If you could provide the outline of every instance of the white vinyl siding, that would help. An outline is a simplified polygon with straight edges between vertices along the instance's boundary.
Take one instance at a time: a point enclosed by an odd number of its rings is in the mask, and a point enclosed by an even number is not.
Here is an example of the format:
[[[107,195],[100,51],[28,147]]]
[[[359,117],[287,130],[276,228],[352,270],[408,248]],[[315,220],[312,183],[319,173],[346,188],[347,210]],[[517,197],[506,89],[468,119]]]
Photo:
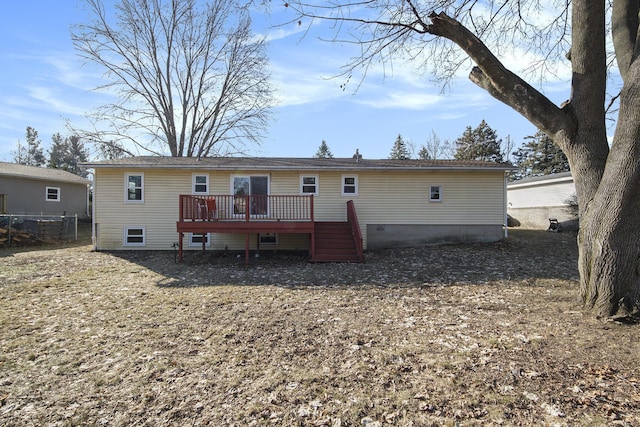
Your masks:
[[[504,223],[504,171],[358,171],[358,197],[352,197],[366,244],[366,224],[497,225]],[[171,250],[171,246],[178,238],[176,223],[179,217],[179,194],[191,194],[194,175],[200,172],[186,169],[144,169],[144,205],[123,203],[122,190],[125,186],[125,173],[142,174],[141,170],[97,168],[95,175],[95,222],[99,224],[98,249],[113,250],[130,248],[123,246],[123,228],[131,223],[145,227],[145,249]],[[273,195],[300,195],[300,171],[209,171],[209,195],[230,194],[230,181],[232,176],[269,175],[269,193]],[[343,176],[355,176],[336,171],[320,171],[308,175],[317,175],[324,189],[313,200],[316,221],[346,221],[346,201],[350,199],[342,195]],[[239,250],[244,248],[244,234],[210,234],[210,250]],[[307,250],[309,240],[308,235],[278,234],[277,248]],[[429,201],[429,190],[432,185],[441,186],[441,202],[435,203]],[[258,236],[254,233],[250,237],[250,248],[256,248]],[[189,249],[189,237],[185,234],[184,247]]]
[[[563,182],[542,182],[531,185],[508,186],[508,194],[509,208],[555,207],[566,206],[568,200],[576,191],[573,181],[569,178]]]

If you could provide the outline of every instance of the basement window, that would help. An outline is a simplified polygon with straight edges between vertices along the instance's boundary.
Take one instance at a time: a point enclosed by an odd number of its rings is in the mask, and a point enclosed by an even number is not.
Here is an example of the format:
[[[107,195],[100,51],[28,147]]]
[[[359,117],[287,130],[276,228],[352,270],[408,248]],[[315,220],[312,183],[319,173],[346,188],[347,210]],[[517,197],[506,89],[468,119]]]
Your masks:
[[[124,246],[146,246],[145,237],[145,226],[126,226],[124,229],[124,233],[125,239]]]
[[[196,233],[191,233],[190,235],[189,242],[189,246],[199,246],[201,247],[204,241],[205,246],[210,246],[210,242],[209,235],[208,233],[204,234]]]
[[[259,242],[260,246],[273,246],[277,245],[278,241],[277,240],[277,234],[275,233],[260,233],[259,236]]]

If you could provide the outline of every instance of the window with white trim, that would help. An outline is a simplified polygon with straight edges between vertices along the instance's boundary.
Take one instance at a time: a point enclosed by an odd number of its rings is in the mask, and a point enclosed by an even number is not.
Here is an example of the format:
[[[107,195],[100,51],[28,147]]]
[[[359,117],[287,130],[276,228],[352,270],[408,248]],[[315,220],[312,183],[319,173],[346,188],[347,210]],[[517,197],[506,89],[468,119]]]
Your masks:
[[[278,244],[277,234],[275,233],[260,233],[259,236],[259,242],[260,246],[274,246]]]
[[[358,179],[357,175],[342,175],[341,196],[358,196]]]
[[[124,231],[124,246],[145,246],[146,242],[145,234],[145,226],[125,226]]]
[[[209,174],[193,174],[192,181],[192,194],[205,194],[203,195],[209,194]]]
[[[442,187],[440,186],[430,186],[429,195],[429,200],[433,202],[440,202],[442,199]]]
[[[45,198],[46,196],[46,201],[53,201],[60,202],[60,188],[58,187],[46,187],[46,191]]]
[[[205,246],[210,246],[210,242],[209,233],[202,234],[198,233],[191,233],[189,237],[189,246],[202,246],[204,240]]]
[[[126,173],[125,178],[125,202],[132,203],[144,203],[144,175],[141,173]]]
[[[300,175],[300,193],[303,195],[318,195],[319,191],[318,182],[318,176],[314,175]]]

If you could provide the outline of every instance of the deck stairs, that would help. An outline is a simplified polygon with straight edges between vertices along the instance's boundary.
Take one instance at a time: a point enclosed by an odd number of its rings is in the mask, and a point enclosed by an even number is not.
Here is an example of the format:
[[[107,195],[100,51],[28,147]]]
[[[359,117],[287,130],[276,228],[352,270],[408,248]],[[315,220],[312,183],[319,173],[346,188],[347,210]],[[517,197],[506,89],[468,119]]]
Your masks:
[[[312,262],[363,262],[363,257],[358,248],[351,223],[347,222],[315,222],[315,254]]]

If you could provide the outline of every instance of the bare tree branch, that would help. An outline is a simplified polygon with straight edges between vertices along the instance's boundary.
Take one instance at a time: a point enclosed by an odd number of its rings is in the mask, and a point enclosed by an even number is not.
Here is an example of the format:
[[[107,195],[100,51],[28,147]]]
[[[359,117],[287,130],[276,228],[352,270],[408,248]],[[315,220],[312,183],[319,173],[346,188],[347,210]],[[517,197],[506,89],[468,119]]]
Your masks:
[[[90,22],[76,26],[71,36],[81,57],[104,68],[106,83],[96,89],[115,91],[119,99],[93,112],[95,129],[89,132],[91,139],[101,141],[128,141],[140,150],[155,154],[169,154],[173,156],[211,156],[225,150],[225,144],[237,147],[247,143],[258,144],[265,133],[273,103],[273,92],[268,75],[265,41],[254,38],[246,5],[234,1],[216,0],[201,8],[196,0],[121,0],[116,4],[114,24],[100,0],[85,0],[94,19]],[[100,121],[109,126],[99,126]]]

